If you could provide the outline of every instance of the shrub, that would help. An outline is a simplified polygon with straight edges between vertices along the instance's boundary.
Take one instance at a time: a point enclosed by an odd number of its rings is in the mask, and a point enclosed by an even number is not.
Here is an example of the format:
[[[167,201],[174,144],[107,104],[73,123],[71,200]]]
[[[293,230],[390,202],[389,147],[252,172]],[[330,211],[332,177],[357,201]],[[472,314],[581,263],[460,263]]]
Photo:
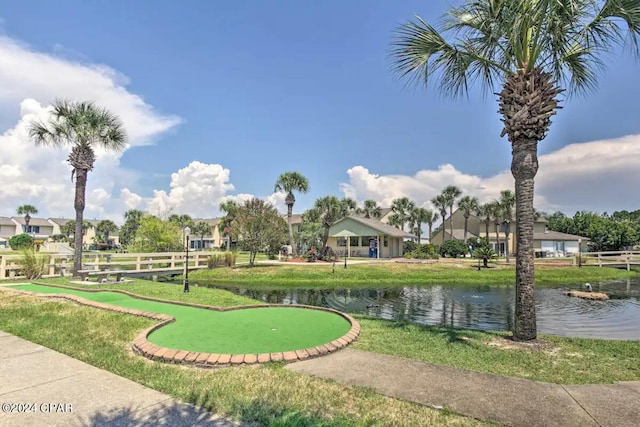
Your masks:
[[[493,259],[497,258],[497,255],[493,249],[487,246],[482,246],[484,247],[480,247],[474,251],[474,257],[478,258],[483,260],[483,263],[484,267],[488,267],[488,262]]]
[[[422,259],[438,259],[439,255],[437,250],[435,246],[431,244],[423,244],[421,245],[417,245],[415,249],[410,253],[411,258]]]
[[[440,254],[445,257],[451,257],[456,258],[460,256],[464,256],[468,251],[467,245],[463,241],[459,240],[451,239],[453,240],[448,240],[443,243],[440,248]]]
[[[224,253],[208,255],[207,260],[207,267],[210,269],[216,268],[218,267],[235,266],[237,254],[234,252],[226,252]]]
[[[21,234],[12,236],[9,240],[9,244],[12,250],[25,250],[33,248],[34,244],[34,240],[32,236],[28,234],[25,233]]]
[[[407,253],[412,252],[417,249],[416,248],[420,246],[420,245],[413,241],[410,240],[404,241],[403,247],[404,249],[404,253]]]
[[[27,279],[37,279],[43,276],[46,272],[48,256],[38,254],[32,249],[22,250],[22,258],[17,261],[17,264],[21,267],[22,275],[26,276]]]

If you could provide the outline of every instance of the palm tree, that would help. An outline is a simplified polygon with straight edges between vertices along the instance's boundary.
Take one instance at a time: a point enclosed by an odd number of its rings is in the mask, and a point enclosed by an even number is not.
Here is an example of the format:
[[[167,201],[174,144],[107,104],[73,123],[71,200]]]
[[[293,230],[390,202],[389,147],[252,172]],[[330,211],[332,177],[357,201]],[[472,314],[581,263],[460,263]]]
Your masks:
[[[200,249],[204,249],[204,237],[211,234],[211,227],[206,222],[202,221],[199,221],[194,224],[192,231],[193,234],[200,237]]]
[[[24,215],[25,223],[25,233],[29,233],[29,223],[31,218],[30,214],[36,214],[38,213],[38,209],[34,206],[33,205],[25,204],[26,205],[22,205],[17,208],[17,214],[20,215]]]
[[[490,203],[479,205],[475,211],[475,213],[478,217],[482,218],[482,221],[485,225],[485,237],[489,240],[489,225],[491,222],[491,211],[492,211]]]
[[[232,200],[226,200],[219,205],[220,210],[226,214],[220,221],[218,225],[219,230],[222,236],[225,236],[227,241],[226,250],[230,250],[230,246],[233,238],[231,226],[237,214],[237,211],[239,207],[238,203]]]
[[[477,211],[479,205],[477,197],[465,196],[459,200],[458,204],[458,208],[463,212],[464,220],[464,241],[467,242],[468,224],[468,220],[472,213]]]
[[[76,213],[74,238],[75,242],[73,276],[78,277],[78,272],[82,267],[82,228],[86,194],[86,187],[88,172],[92,170],[96,159],[94,148],[98,147],[113,151],[122,151],[126,147],[127,137],[123,124],[119,118],[105,109],[97,106],[90,102],[77,102],[56,100],[53,104],[53,110],[48,121],[32,122],[29,127],[29,134],[31,139],[36,145],[71,146],[71,152],[68,158],[68,162],[73,168],[71,178],[75,180],[75,189],[74,208]]]
[[[388,216],[388,224],[395,227],[399,229],[402,229],[403,225],[402,219],[400,215],[396,213],[394,213]]]
[[[461,196],[462,192],[458,187],[453,185],[449,185],[444,189],[442,193],[445,197],[449,208],[450,235],[453,240],[453,207],[460,196]]]
[[[445,240],[445,222],[446,218],[448,201],[444,195],[441,194],[431,199],[431,202],[436,209],[439,209],[442,220],[442,244]]]
[[[355,211],[357,206],[354,200],[349,198],[339,199],[334,196],[327,196],[319,198],[315,201],[313,209],[320,220],[324,228],[323,238],[322,240],[323,250],[322,252],[324,255],[329,235],[329,230],[332,224],[341,219],[349,215],[350,213]]]
[[[296,245],[294,240],[293,231],[291,223],[292,212],[295,201],[294,190],[306,194],[309,190],[309,184],[307,178],[295,171],[290,171],[281,174],[275,184],[275,191],[283,191],[287,193],[285,200],[285,204],[287,205],[287,218],[289,233],[289,241],[292,248],[293,256],[297,257],[298,253]]]
[[[432,231],[433,225],[439,218],[439,214],[429,209],[425,209],[426,212],[426,216],[424,222],[427,223],[429,230],[429,243],[432,243],[431,236],[432,238]]]
[[[499,226],[501,222],[502,216],[502,210],[500,205],[498,201],[488,202],[487,206],[490,217],[494,224],[494,229],[496,240],[496,252],[499,257],[500,255],[500,245]]]
[[[134,209],[130,209],[124,213],[125,222],[120,229],[119,241],[121,245],[127,246],[134,241],[135,235],[139,227],[141,219],[144,215],[143,211]]]
[[[403,198],[393,199],[391,207],[392,211],[398,215],[401,226],[400,230],[404,230],[404,225],[408,222],[410,217],[410,213],[415,207],[415,203],[406,197],[401,197]]]
[[[365,200],[363,208],[359,208],[355,211],[359,214],[364,214],[365,218],[374,218],[379,219],[382,215],[382,210],[375,200]]]
[[[414,208],[410,213],[410,223],[414,224],[417,237],[417,242],[421,244],[421,237],[422,231],[421,224],[427,222],[428,217],[429,213],[427,209],[420,207],[418,208]]]
[[[118,231],[118,227],[113,221],[109,220],[101,220],[96,227],[96,232],[100,234],[104,237],[104,243],[109,244],[109,235],[114,232]]]
[[[502,89],[498,95],[499,109],[504,125],[501,136],[507,135],[512,147],[511,171],[515,179],[517,235],[516,262],[516,297],[513,338],[520,341],[535,339],[537,334],[534,294],[533,211],[534,179],[538,169],[537,143],[545,138],[559,106],[558,96],[566,85],[572,94],[593,88],[596,82],[596,71],[604,67],[600,54],[611,52],[615,46],[630,42],[636,57],[640,52],[638,48],[640,32],[640,6],[637,0],[544,0],[530,1],[508,0],[466,0],[464,4],[449,11],[443,33],[453,33],[449,40],[420,17],[402,26],[394,43],[395,66],[399,73],[426,84],[438,72],[441,79],[439,86],[444,93],[455,96],[468,93],[471,81],[479,79],[487,92],[494,93],[496,84],[501,84]]]
[[[501,190],[500,198],[498,202],[500,206],[502,215],[502,223],[504,227],[505,233],[505,244],[506,262],[509,263],[509,248],[510,226],[512,219],[513,221],[514,214],[513,210],[515,205],[515,197],[514,193],[510,190]]]

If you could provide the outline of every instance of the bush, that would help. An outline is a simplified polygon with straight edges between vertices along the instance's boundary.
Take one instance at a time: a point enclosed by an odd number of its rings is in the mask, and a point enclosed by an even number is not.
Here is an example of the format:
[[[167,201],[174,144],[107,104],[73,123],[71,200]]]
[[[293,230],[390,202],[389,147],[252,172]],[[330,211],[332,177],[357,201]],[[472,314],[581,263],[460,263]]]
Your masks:
[[[483,263],[484,267],[488,267],[488,262],[493,259],[497,258],[497,255],[493,249],[487,246],[482,246],[484,247],[480,247],[474,251],[474,257],[478,258],[483,260]]]
[[[410,253],[410,258],[423,259],[438,259],[439,255],[437,250],[435,246],[431,244],[423,244],[421,245],[417,245],[415,249]]]
[[[25,233],[21,234],[12,236],[9,240],[9,244],[12,250],[23,250],[32,249],[34,245],[34,240],[32,236],[28,234]]]
[[[440,254],[444,257],[451,257],[456,258],[460,256],[464,256],[468,251],[468,247],[463,241],[459,240],[451,239],[453,240],[448,240],[443,243],[440,248]]]
[[[420,246],[420,245],[413,241],[409,240],[405,241],[404,242],[403,247],[404,249],[404,254],[412,252],[417,249],[416,248]]]
[[[22,258],[17,261],[17,263],[21,268],[21,273],[28,279],[37,279],[43,276],[46,272],[48,256],[38,254],[32,249],[23,250]]]

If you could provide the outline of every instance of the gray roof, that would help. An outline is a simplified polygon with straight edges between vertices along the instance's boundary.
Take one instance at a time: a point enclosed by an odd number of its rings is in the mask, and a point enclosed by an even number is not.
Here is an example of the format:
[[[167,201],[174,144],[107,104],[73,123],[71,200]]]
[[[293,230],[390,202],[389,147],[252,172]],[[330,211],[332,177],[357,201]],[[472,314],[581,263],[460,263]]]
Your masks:
[[[194,223],[203,222],[204,222],[210,226],[212,227],[217,225],[220,221],[221,218],[216,217],[214,218],[199,218],[193,219]]]
[[[453,229],[453,239],[460,240],[464,240],[464,229]],[[471,232],[471,231],[467,230],[467,239],[471,238],[475,238],[480,237]],[[448,228],[445,232],[445,240],[447,239],[451,239],[450,235],[450,231]]]
[[[31,217],[30,222],[29,220],[29,225],[34,226],[45,226],[52,227],[52,224],[45,219],[43,218],[39,218]],[[12,219],[16,221],[21,225],[25,225],[25,222],[24,217],[12,217]]]
[[[73,219],[61,218],[49,218],[49,221],[51,221],[57,224],[58,225],[63,225],[70,221],[74,221]]]
[[[291,224],[293,225],[300,224],[303,222],[301,214],[292,214],[291,219]],[[287,214],[283,214],[282,216],[286,221],[287,217]]]
[[[557,240],[572,241],[576,241],[579,239],[586,241],[591,240],[587,237],[581,236],[564,233],[555,231],[549,231],[540,233],[534,233],[534,240]]]
[[[353,220],[371,228],[383,234],[388,235],[394,237],[415,237],[414,235],[406,232],[397,228],[384,223],[376,219],[366,218],[355,216],[349,216],[337,221],[333,225],[337,224],[348,219],[352,219]]]

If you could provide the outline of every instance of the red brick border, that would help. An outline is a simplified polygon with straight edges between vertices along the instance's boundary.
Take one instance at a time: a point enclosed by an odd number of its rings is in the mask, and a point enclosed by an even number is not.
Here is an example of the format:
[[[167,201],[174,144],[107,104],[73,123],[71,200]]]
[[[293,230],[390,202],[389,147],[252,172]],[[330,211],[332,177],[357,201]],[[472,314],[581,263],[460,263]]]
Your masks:
[[[333,309],[306,305],[263,304],[243,306],[220,307],[166,300],[136,295],[127,291],[76,288],[45,283],[35,283],[46,286],[89,292],[117,292],[138,299],[212,310],[223,312],[232,310],[275,307],[280,308],[301,308],[329,312],[341,316],[351,324],[351,328],[345,335],[330,342],[309,348],[284,352],[253,354],[224,354],[193,352],[157,346],[148,341],[148,336],[156,330],[174,321],[174,317],[163,314],[153,313],[96,302],[73,295],[67,294],[45,294],[13,289],[9,286],[0,288],[27,295],[72,301],[81,305],[123,313],[161,321],[138,334],[131,344],[132,349],[135,353],[155,361],[190,365],[200,367],[213,367],[247,365],[284,361],[288,363],[323,356],[337,351],[347,346],[356,340],[360,333],[360,324],[349,315]]]

